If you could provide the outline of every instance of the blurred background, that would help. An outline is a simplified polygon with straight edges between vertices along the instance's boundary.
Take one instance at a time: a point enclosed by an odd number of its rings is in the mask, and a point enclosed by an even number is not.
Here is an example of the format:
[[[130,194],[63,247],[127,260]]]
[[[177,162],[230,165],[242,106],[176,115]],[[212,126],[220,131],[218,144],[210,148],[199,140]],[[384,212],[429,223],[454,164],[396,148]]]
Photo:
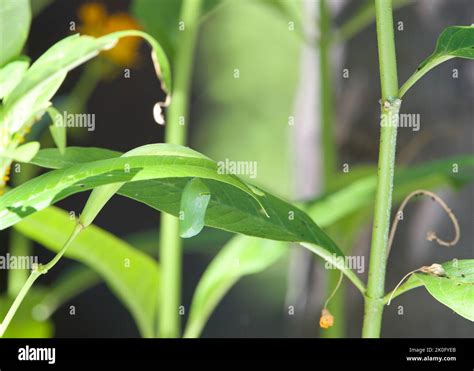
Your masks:
[[[322,155],[321,85],[324,78],[318,41],[320,12],[319,0],[226,0],[217,5],[204,18],[200,29],[193,73],[189,139],[190,146],[217,160],[235,160],[258,161],[258,177],[252,182],[291,201],[307,200],[320,195],[325,189]],[[153,120],[153,104],[164,97],[154,73],[147,46],[134,38],[112,52],[71,72],[56,98],[55,104],[95,114],[96,130],[77,129],[70,131],[69,145],[103,147],[123,151],[145,144],[163,141],[164,128]],[[336,172],[342,173],[344,168],[374,170],[378,153],[380,91],[375,27],[366,0],[327,0],[332,37],[336,38],[330,50],[329,81],[333,99],[332,124],[337,156],[334,161]],[[321,337],[318,323],[322,306],[327,296],[328,278],[322,264],[301,248],[294,246],[284,258],[262,273],[246,277],[235,285],[213,313],[203,333],[204,337]],[[399,129],[397,163],[405,166],[473,151],[474,87],[474,64],[462,59],[453,59],[436,68],[405,95],[402,111],[420,115],[420,130]],[[57,41],[77,31],[97,35],[124,28],[142,28],[165,39],[165,48],[172,57],[175,39],[170,23],[173,18],[161,4],[175,0],[114,0],[92,1],[70,0],[32,0],[34,16],[26,51],[33,61]],[[473,184],[456,191],[445,187],[437,191],[457,214],[461,227],[461,240],[455,248],[438,247],[424,239],[426,230],[436,230],[440,236],[452,236],[452,226],[437,204],[421,201],[407,207],[407,222],[399,227],[388,265],[387,288],[393,288],[404,274],[417,267],[456,258],[473,258]],[[471,25],[474,6],[472,0],[400,0],[394,14],[399,80],[403,84],[423,59],[433,51],[437,37],[447,25]],[[139,333],[130,315],[102,282],[61,304],[47,325],[38,325],[39,336],[70,337],[138,337]],[[382,337],[474,337],[474,326],[435,300],[421,287],[400,297],[385,310]],[[98,216],[96,225],[157,253],[159,214],[144,205],[116,196]],[[205,231],[207,237],[185,246],[183,289],[183,305],[188,309],[196,284],[206,267],[230,235]],[[339,326],[322,336],[360,337],[363,302],[351,285],[344,286]],[[343,225],[329,228],[328,233],[345,248],[368,258],[372,210],[366,210],[347,237]],[[45,288],[78,262],[65,259],[40,281]],[[58,203],[61,208],[80,212],[88,194],[78,194]],[[52,253],[37,245],[34,252],[45,262]],[[7,251],[9,235],[1,232],[1,254]],[[363,18],[358,27],[350,28],[354,14]],[[50,123],[46,119],[34,126],[39,132]],[[288,306],[294,306],[294,314],[289,315]],[[75,309],[75,315],[70,315],[71,304]],[[2,272],[2,290],[6,287]],[[335,29],[346,31],[336,35]]]

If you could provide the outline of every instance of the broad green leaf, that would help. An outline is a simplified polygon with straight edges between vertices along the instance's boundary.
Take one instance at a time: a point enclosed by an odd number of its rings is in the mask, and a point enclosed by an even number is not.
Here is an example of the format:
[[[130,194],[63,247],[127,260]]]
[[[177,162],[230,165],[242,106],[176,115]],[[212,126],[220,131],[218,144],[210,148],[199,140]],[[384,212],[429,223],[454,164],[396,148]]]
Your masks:
[[[25,162],[27,163],[33,159],[38,152],[40,148],[40,142],[33,141],[13,149],[7,149],[0,153],[0,157],[7,158],[16,161],[21,162]]]
[[[431,189],[446,185],[459,186],[473,179],[474,156],[466,155],[431,162],[407,168],[400,168],[396,170],[395,178],[394,201],[400,201],[415,188],[424,188]],[[359,174],[355,177],[350,173],[346,175],[350,178],[349,185],[319,198],[306,206],[308,212],[320,226],[326,227],[336,222],[342,218],[362,208],[369,207],[373,201],[373,195],[376,185],[376,174],[359,177],[371,169],[361,169]],[[91,148],[69,147],[66,151],[63,161],[57,150],[51,149],[41,150],[31,163],[48,168],[58,168],[89,161],[121,155],[120,153],[98,148]],[[152,206],[165,201],[166,197],[161,197],[159,187],[155,187],[144,181],[141,185],[140,200]],[[134,186],[130,184],[121,189],[118,193],[133,198]],[[340,186],[347,183],[343,178],[337,181]],[[168,185],[170,192],[173,186]]]
[[[157,308],[160,273],[158,264],[151,258],[118,238],[93,225],[82,231],[66,252],[65,256],[83,263],[98,273],[133,316],[141,333],[145,337],[153,336],[155,326],[154,322]],[[66,212],[55,207],[50,207],[33,215],[14,226],[18,231],[34,241],[55,252],[59,251],[70,234],[76,223]]]
[[[122,155],[121,158],[127,158],[135,156],[154,156],[177,157],[184,159],[201,159],[202,171],[205,167],[205,161],[208,161],[207,165],[215,166],[210,159],[201,154],[186,147],[169,144],[151,144],[135,148]],[[126,182],[115,182],[111,181],[115,184],[108,184],[94,189],[89,198],[78,221],[84,226],[89,226],[100,211],[110,199]],[[233,177],[226,175],[222,175],[216,179],[224,182],[228,182],[245,192],[256,200],[264,213],[265,211],[255,193],[246,185],[240,181],[237,177]],[[126,163],[123,171],[130,174],[130,164]],[[155,176],[151,176],[150,179],[166,177],[166,175],[160,174]],[[215,178],[218,174],[210,172],[211,179]],[[173,175],[173,165],[169,169],[171,176]],[[206,175],[206,171],[200,173],[202,177]],[[181,172],[180,176],[187,176],[187,174]]]
[[[20,54],[27,39],[31,21],[31,12],[29,0],[0,0],[0,67],[1,67]]]
[[[48,107],[47,111],[50,116],[53,124],[49,127],[50,131],[52,137],[54,142],[58,148],[60,153],[64,154],[67,138],[66,128],[63,121],[63,117],[58,110],[52,107]]]
[[[215,308],[223,297],[238,280],[244,276],[261,272],[274,263],[287,251],[287,247],[285,243],[243,236],[237,236],[230,241],[226,245],[217,255],[212,261],[201,278],[194,293],[189,317],[185,331],[184,337],[193,338],[199,336],[205,324]]]
[[[259,237],[285,241],[304,241],[320,245],[334,253],[340,254],[337,247],[306,214],[294,206],[267,193],[263,196],[258,196],[236,177],[232,175],[218,173],[218,167],[216,163],[192,150],[183,147],[167,145],[151,145],[162,149],[162,153],[151,156],[122,157],[79,164],[50,172],[23,184],[0,197],[0,227],[5,228],[34,212],[69,195],[106,184],[126,182],[117,193],[144,203],[158,210],[179,216],[181,196],[183,190],[189,180],[195,177],[201,179],[212,193],[205,219],[206,225],[233,232]],[[262,210],[267,211],[268,217]]]
[[[454,26],[446,28],[439,37],[434,52],[418,66],[417,70],[413,74],[400,89],[399,94],[400,98],[423,76],[432,69],[438,65],[446,61],[456,57],[470,59],[474,59],[474,25],[469,26]]]
[[[29,62],[28,58],[18,58],[0,69],[0,99],[2,99],[8,95],[17,85],[23,76],[29,66]]]
[[[17,86],[5,100],[5,105],[0,117],[0,122],[11,132],[17,132],[36,115],[42,112],[49,106],[49,102],[59,88],[69,71],[96,56],[100,51],[113,48],[121,37],[141,37],[147,40],[153,48],[152,56],[158,76],[162,81],[163,89],[169,94],[171,87],[170,67],[166,56],[158,43],[150,36],[140,31],[131,30],[129,31],[121,31],[98,38],[87,36],[74,35],[61,40],[49,49],[36,61],[31,65]]]
[[[180,236],[183,238],[189,238],[199,234],[204,227],[204,223],[205,215],[211,196],[209,188],[198,178],[194,178],[187,183],[183,190],[180,205]]]
[[[336,258],[343,255],[331,239],[303,212],[296,207],[285,202],[267,193],[258,198],[259,202],[255,202],[256,194],[250,194],[246,192],[236,191],[236,186],[216,179],[203,178],[201,173],[199,177],[206,184],[213,196],[209,203],[205,219],[205,225],[241,234],[283,241],[300,242],[307,248],[330,262],[334,262]],[[174,167],[175,171],[174,178],[169,179],[163,178],[129,182],[123,185],[117,193],[144,203],[156,209],[179,217],[181,196],[184,188],[193,174],[189,174],[191,167],[187,167],[188,177],[179,177],[178,167],[175,160]],[[87,215],[91,214],[93,218],[116,189],[108,190],[102,195],[99,188],[98,203],[92,198],[87,202],[93,212],[87,211]],[[364,288],[362,283],[353,272],[335,263],[346,274],[363,293]],[[258,207],[262,205],[267,214],[263,216],[262,209]],[[217,164],[213,163],[214,171],[218,172]],[[77,192],[81,190],[76,188],[67,192]],[[64,170],[75,170],[73,166]],[[203,156],[200,160],[208,160]],[[130,157],[131,160],[139,157]],[[90,187],[82,182],[85,187]],[[257,194],[263,194],[259,190]],[[2,212],[0,204],[0,216]],[[173,147],[178,149],[183,147]]]
[[[464,260],[459,260],[455,259],[442,265],[447,275],[443,277],[421,273],[416,273],[407,281],[406,285],[410,285],[411,281],[415,282],[420,281],[434,298],[468,320],[474,321],[474,260],[470,259]]]
[[[24,300],[18,309],[16,313],[4,335],[4,338],[48,338],[53,337],[54,327],[52,321],[38,318],[34,309],[47,292],[46,288],[36,286],[31,288]],[[13,302],[14,298],[4,296],[0,298],[0,318],[4,318],[8,310]]]

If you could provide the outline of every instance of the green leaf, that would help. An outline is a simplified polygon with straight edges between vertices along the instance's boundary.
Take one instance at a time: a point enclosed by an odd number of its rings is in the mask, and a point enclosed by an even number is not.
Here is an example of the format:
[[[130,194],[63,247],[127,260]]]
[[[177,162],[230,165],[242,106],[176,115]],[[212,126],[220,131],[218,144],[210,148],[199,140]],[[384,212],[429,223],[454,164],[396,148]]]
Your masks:
[[[153,336],[155,325],[155,317],[157,308],[160,274],[159,267],[153,259],[111,234],[93,225],[82,231],[66,252],[65,256],[78,261],[88,266],[98,273],[130,312],[134,318],[141,333],[145,337]],[[77,223],[66,212],[55,207],[50,207],[33,215],[14,226],[18,231],[34,241],[55,252],[59,251]]]
[[[204,227],[204,223],[205,215],[211,196],[209,188],[198,178],[194,178],[188,182],[184,188],[181,198],[180,211],[180,236],[183,238],[189,238],[199,234]]]
[[[252,236],[283,241],[300,242],[307,248],[330,262],[334,262],[336,258],[343,255],[334,242],[303,212],[296,207],[267,193],[259,191],[252,193],[249,187],[243,188],[222,180],[229,175],[218,174],[217,164],[203,156],[195,158],[197,152],[178,146],[162,145],[162,148],[170,148],[168,154],[180,154],[184,149],[191,158],[169,157],[174,167],[169,176],[163,173],[168,170],[166,166],[161,166],[157,174],[150,175],[154,170],[153,166],[163,162],[159,158],[145,165],[142,157],[118,158],[114,161],[125,159],[139,163],[141,171],[146,173],[123,179],[123,171],[119,180],[113,178],[123,164],[107,160],[69,167],[59,172],[52,172],[62,183],[69,175],[72,184],[61,192],[60,196],[46,202],[54,202],[70,194],[96,186],[103,185],[103,182],[118,183],[129,181],[120,188],[115,184],[110,184],[112,188],[103,193],[99,188],[96,199],[91,197],[85,209],[87,216],[86,224],[91,221],[118,188],[117,193],[144,203],[159,210],[179,217],[181,194],[190,178],[198,177],[205,183],[213,196],[209,203],[205,218],[205,225],[232,232]],[[30,213],[35,212],[35,208],[20,203],[25,194],[29,194],[28,186],[38,191],[39,187],[35,183],[41,178],[37,178],[16,189],[18,193],[14,195],[7,194],[0,199],[0,216],[5,215],[0,221],[0,228],[4,228]],[[362,283],[352,271],[341,267],[343,271],[363,293],[364,287]],[[74,172],[86,170],[90,172],[79,182],[80,187],[74,186]],[[96,167],[105,168],[110,172],[105,174],[105,181],[97,172],[89,173]],[[198,168],[207,163],[206,178]],[[20,200],[14,208],[6,205]],[[94,183],[90,185],[91,179],[86,177],[91,175]],[[51,191],[54,187],[50,185],[47,189]],[[45,176],[42,183],[47,183]],[[6,202],[4,197],[11,197]],[[267,215],[263,214],[262,209],[266,211]],[[188,162],[193,158],[192,165]],[[144,147],[143,152],[149,152]],[[231,177],[234,181],[239,178]],[[91,150],[84,147],[84,151]],[[261,194],[265,196],[256,198]]]
[[[55,44],[42,55],[38,60],[34,62],[24,75],[20,82],[4,102],[5,106],[0,116],[0,121],[11,132],[17,132],[35,116],[44,111],[49,105],[51,99],[59,88],[69,71],[96,56],[100,51],[113,48],[121,37],[140,36],[149,42],[153,49],[152,55],[158,77],[162,80],[162,85],[165,92],[169,93],[171,89],[171,79],[169,61],[158,43],[150,36],[140,31],[132,30],[129,31],[121,31],[98,38],[75,35],[68,37]]]
[[[447,275],[443,277],[422,273],[416,273],[407,281],[406,285],[410,285],[410,281],[420,281],[434,298],[468,320],[474,321],[474,259],[460,260],[455,259],[442,265]]]
[[[405,83],[400,89],[399,95],[400,99],[419,79],[436,66],[448,60],[456,57],[470,59],[474,59],[474,25],[469,26],[452,26],[445,29],[438,39],[435,50],[432,54],[420,64],[414,73]]]
[[[47,111],[50,116],[53,123],[49,128],[54,142],[58,148],[62,156],[65,150],[66,146],[67,137],[66,128],[63,121],[63,117],[58,110],[52,107],[48,107]]]
[[[25,57],[21,57],[17,59],[7,64],[7,65],[0,69],[0,100],[7,96],[17,85],[23,76],[29,65],[29,59]]]
[[[29,163],[50,169],[57,169],[64,168],[83,163],[101,160],[110,159],[121,156],[120,152],[110,150],[101,148],[90,147],[86,150],[80,147],[67,147],[62,155],[57,149],[42,149],[37,154]]]
[[[135,156],[159,156],[180,158],[186,160],[193,158],[200,161],[201,168],[198,174],[205,177],[207,176],[222,182],[227,182],[245,192],[255,199],[264,212],[265,211],[255,193],[246,185],[234,176],[223,175],[219,176],[215,170],[215,165],[210,159],[199,153],[188,148],[170,144],[151,144],[136,148],[128,152],[121,156],[123,158],[129,158]],[[112,182],[111,183],[115,183],[96,188],[91,194],[81,214],[79,221],[83,226],[88,226],[114,194],[126,183],[124,182]],[[173,176],[174,172],[178,167],[168,164],[168,174],[165,172],[154,175],[148,176],[148,179],[152,179]],[[186,168],[186,164],[182,164],[185,166],[175,176],[185,177],[189,175],[184,172]],[[123,169],[124,173],[130,173],[130,164],[126,163]],[[214,172],[208,172],[209,166],[214,168]]]
[[[267,193],[262,197],[258,196],[235,176],[226,174],[219,174],[217,164],[206,157],[190,149],[178,146],[160,144],[151,146],[158,150],[154,156],[135,156],[141,153],[136,151],[133,157],[123,157],[80,164],[50,172],[23,184],[0,197],[0,228],[6,228],[32,213],[72,194],[106,184],[126,182],[117,193],[144,203],[158,210],[179,216],[181,196],[183,190],[189,180],[195,177],[200,178],[210,190],[212,195],[205,219],[206,225],[233,232],[259,237],[285,241],[304,241],[321,245],[335,253],[340,254],[337,247],[306,214],[294,206]],[[150,150],[146,147],[139,147],[145,152]],[[269,216],[263,214],[261,204]],[[82,148],[86,152],[91,150],[87,148]],[[66,157],[70,149],[66,148]]]
[[[40,142],[33,141],[13,149],[7,149],[0,153],[0,157],[8,158],[15,161],[27,163],[32,160],[40,149]]]
[[[189,318],[185,330],[184,337],[198,337],[211,314],[223,297],[238,280],[246,275],[259,273],[274,263],[287,251],[287,247],[285,243],[241,236],[237,236],[230,240],[226,245],[217,255],[210,264],[201,278],[198,284],[193,297]]]
[[[0,0],[0,67],[1,67],[20,54],[27,39],[31,21],[31,12],[29,0]]]

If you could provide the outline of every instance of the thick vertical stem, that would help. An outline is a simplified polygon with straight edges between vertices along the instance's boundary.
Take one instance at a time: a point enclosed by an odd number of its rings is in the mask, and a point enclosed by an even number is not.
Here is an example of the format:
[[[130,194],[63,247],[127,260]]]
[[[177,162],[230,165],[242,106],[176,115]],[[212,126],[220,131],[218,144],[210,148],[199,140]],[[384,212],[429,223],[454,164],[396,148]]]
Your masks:
[[[173,65],[174,85],[171,102],[167,115],[165,142],[170,143],[184,145],[186,141],[186,126],[189,122],[188,113],[188,105],[191,82],[195,48],[201,5],[201,0],[184,0],[181,11],[176,54]],[[160,261],[162,269],[162,280],[160,304],[158,320],[158,332],[161,337],[173,338],[179,336],[180,332],[179,307],[181,299],[182,245],[179,235],[179,220],[173,216],[163,213],[161,222],[160,245]]]
[[[381,328],[387,255],[387,246],[390,221],[395,160],[398,112],[400,104],[398,97],[398,84],[392,10],[392,0],[375,0],[377,33],[382,97],[381,104],[382,108],[380,141],[378,171],[378,181],[376,193],[368,281],[366,294],[364,322],[362,333],[363,337],[379,337]]]

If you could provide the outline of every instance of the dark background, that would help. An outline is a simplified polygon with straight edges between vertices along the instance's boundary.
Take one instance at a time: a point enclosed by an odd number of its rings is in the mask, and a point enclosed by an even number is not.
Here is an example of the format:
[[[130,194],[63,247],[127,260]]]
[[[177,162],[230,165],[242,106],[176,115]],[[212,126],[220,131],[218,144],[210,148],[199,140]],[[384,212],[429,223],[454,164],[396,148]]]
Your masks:
[[[421,113],[422,123],[434,133],[429,145],[421,145],[409,162],[414,163],[461,153],[473,153],[473,65],[457,58],[438,67],[413,88],[403,105],[403,111]],[[143,51],[139,66],[132,70],[133,79],[118,78],[99,84],[88,102],[88,111],[96,113],[96,130],[86,138],[69,140],[69,145],[95,146],[124,151],[144,144],[163,141],[163,127],[156,124],[152,116],[152,106],[164,96],[154,75],[152,64]],[[378,135],[371,129],[378,118],[379,81],[375,32],[375,26],[371,25],[343,47],[344,51],[337,62],[350,68],[354,79],[344,80],[336,76],[336,96],[338,139],[342,163],[376,163],[378,147]],[[270,299],[265,293],[265,283],[287,271],[285,264],[278,264],[260,277],[248,277],[239,282],[222,301],[206,326],[203,337],[261,337],[316,336],[318,328],[314,312],[308,316],[312,320],[302,328],[284,313],[284,297]],[[449,25],[472,24],[473,4],[471,0],[423,0],[395,12],[395,22],[402,20],[407,31],[396,33],[397,52],[399,64],[399,81],[403,82],[423,58],[430,54],[440,30]],[[103,283],[77,297],[54,314],[55,337],[139,337],[132,318]],[[383,337],[473,337],[473,324],[452,313],[450,309],[433,300],[423,289],[417,289],[399,298],[398,304],[387,308],[384,317]],[[406,272],[429,261],[446,261],[453,257],[452,250],[430,246],[417,231],[424,228],[424,222],[431,219],[441,235],[450,235],[451,229],[444,216],[430,206],[420,205],[409,208],[413,226],[400,231],[390,261],[386,287],[393,287]],[[68,22],[77,21],[77,8],[85,1],[73,0],[56,0],[33,20],[27,51],[33,61],[55,42],[70,34]],[[145,206],[121,197],[115,197],[99,215],[96,224],[120,236],[149,229],[158,231],[159,214]],[[473,258],[472,240],[473,186],[468,186],[458,193],[442,192],[461,221],[462,240],[456,248],[456,257]],[[191,253],[184,256],[184,306],[189,307],[193,290],[213,254]],[[349,319],[348,336],[360,337],[363,304],[351,290],[346,303]],[[87,198],[87,194],[78,194],[59,203],[62,208],[79,212]],[[362,2],[335,0],[344,4],[338,7],[337,23],[341,23]],[[67,94],[80,76],[82,67],[70,73],[58,95]],[[54,280],[62,270],[74,263],[65,259],[41,281],[45,285]],[[124,0],[104,1],[110,11],[127,11],[129,2]],[[370,235],[369,228],[361,232],[356,249],[366,254]],[[413,139],[409,132],[401,130],[398,148],[406,148]],[[35,248],[41,262],[53,256],[42,247]],[[460,79],[455,80],[446,78],[453,68],[459,68]],[[275,292],[284,294],[286,282],[272,282],[276,287]],[[403,317],[396,315],[396,308],[400,303],[406,309]],[[76,306],[76,316],[69,316],[69,305]],[[195,85],[192,102],[201,93]],[[199,108],[192,104],[191,113],[198,114]],[[6,246],[6,234],[2,233],[2,246]]]

